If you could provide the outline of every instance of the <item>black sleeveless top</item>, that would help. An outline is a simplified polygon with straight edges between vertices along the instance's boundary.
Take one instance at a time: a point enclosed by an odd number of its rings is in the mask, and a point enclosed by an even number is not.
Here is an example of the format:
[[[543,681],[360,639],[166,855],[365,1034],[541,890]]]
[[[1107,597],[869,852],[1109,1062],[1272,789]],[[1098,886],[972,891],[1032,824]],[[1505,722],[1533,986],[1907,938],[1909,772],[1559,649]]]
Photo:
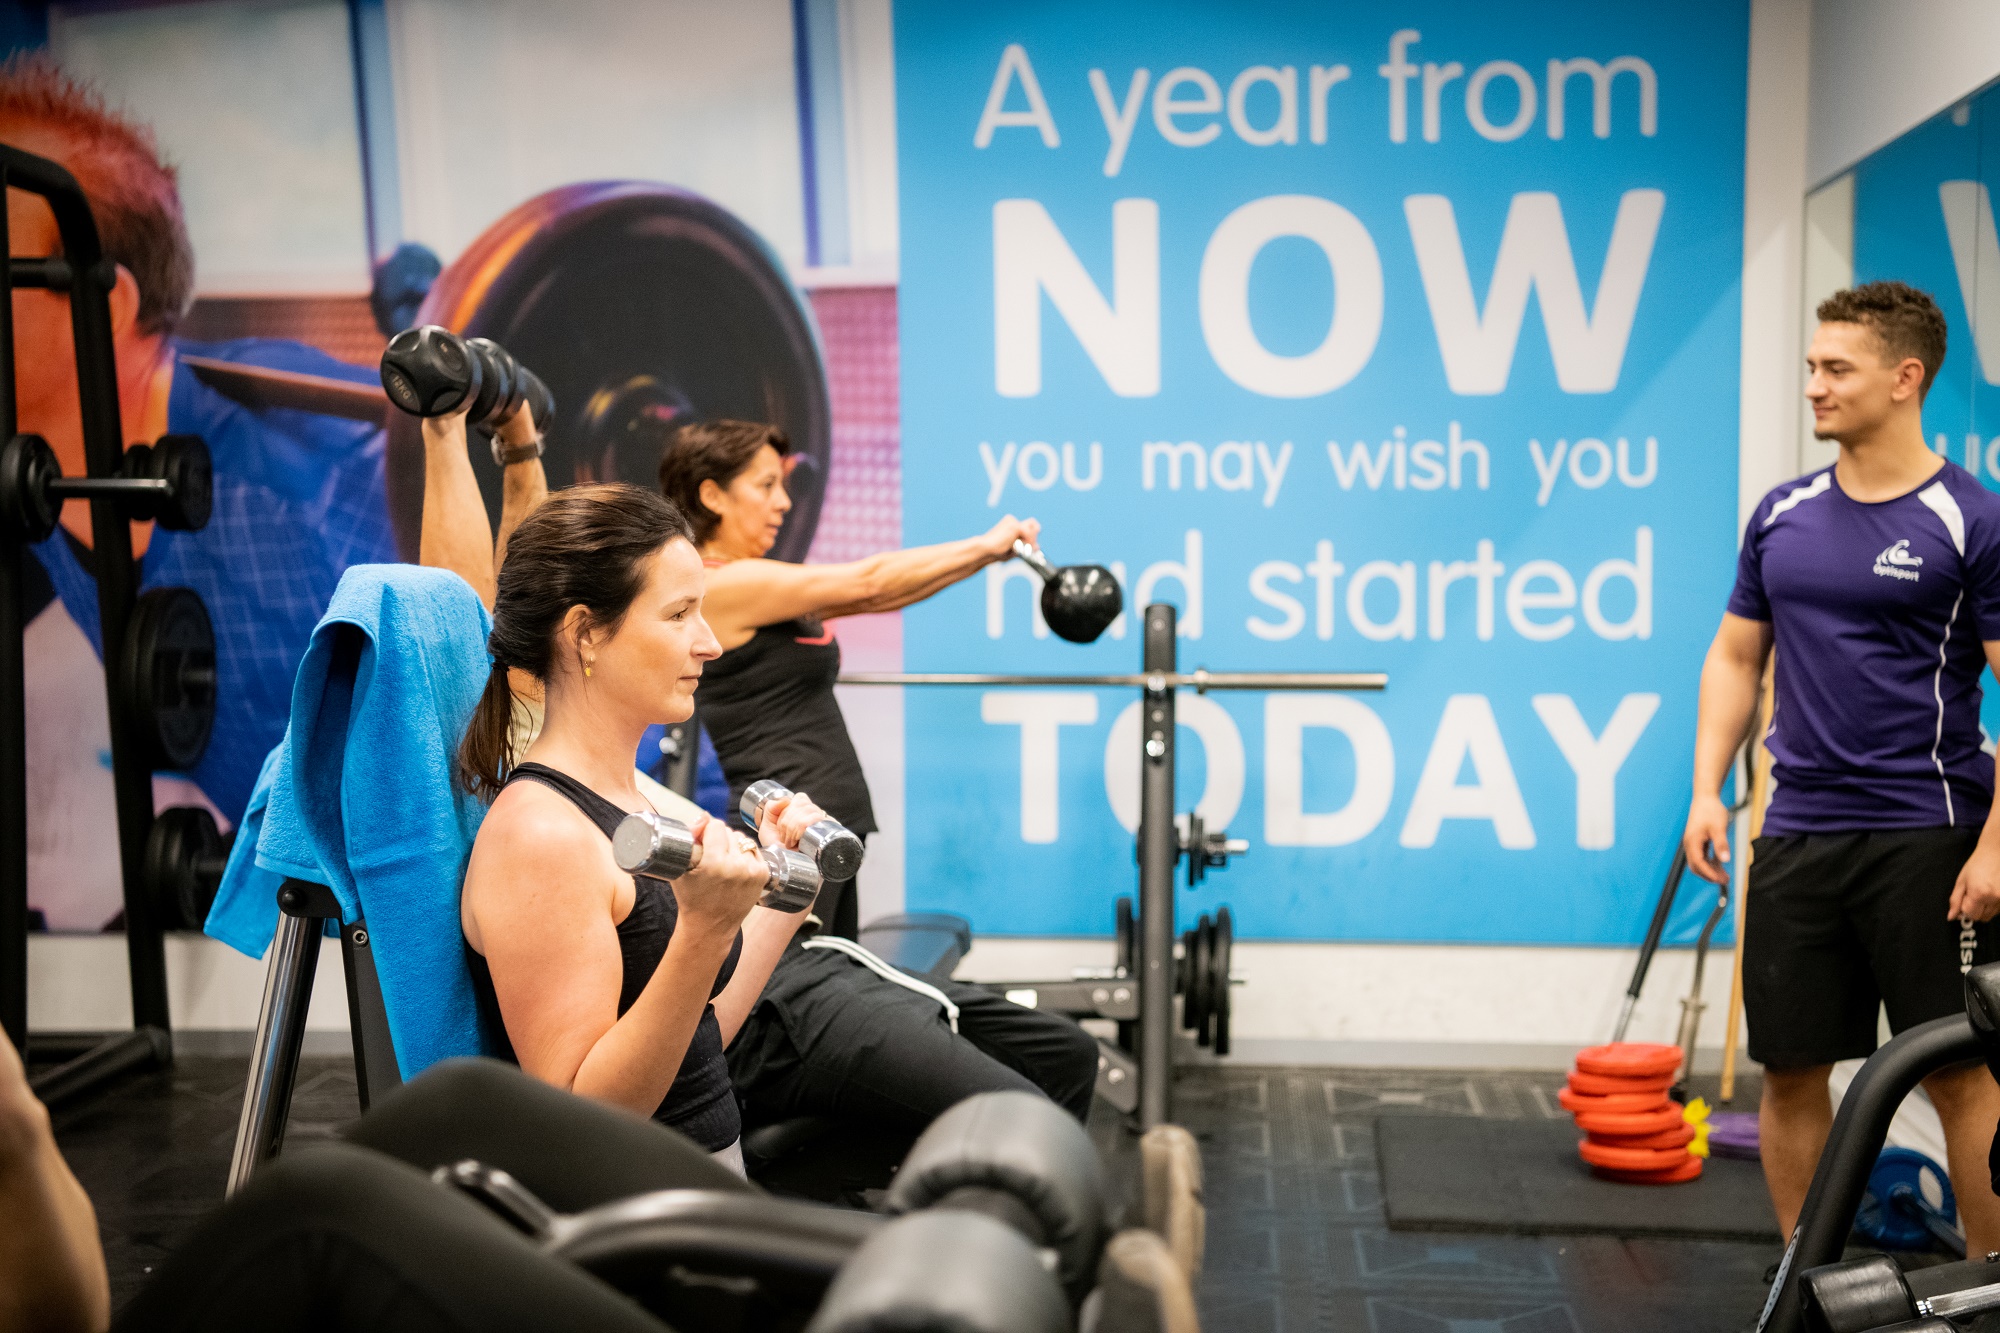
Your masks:
[[[792,789],[807,792],[820,807],[859,836],[877,831],[867,784],[833,690],[842,659],[837,641],[817,620],[802,618],[758,629],[751,640],[705,665],[698,697],[700,721],[712,739],[732,790],[732,809],[750,783],[772,777]]]
[[[705,1007],[674,1083],[651,1118],[680,1132],[711,1153],[726,1148],[741,1136],[741,1118],[727,1066],[718,1022],[711,1006]],[[660,880],[634,875],[635,896],[632,909],[616,929],[623,959],[623,978],[617,1012],[622,1018],[647,985],[663,957],[677,920],[678,906],[670,887]],[[506,781],[535,780],[569,799],[609,837],[628,813],[568,775],[532,761],[516,766]],[[508,1042],[487,960],[466,944],[479,1009],[504,1044]],[[741,952],[740,932],[711,987],[711,998],[722,991],[731,978]],[[514,1058],[509,1044],[505,1056]]]

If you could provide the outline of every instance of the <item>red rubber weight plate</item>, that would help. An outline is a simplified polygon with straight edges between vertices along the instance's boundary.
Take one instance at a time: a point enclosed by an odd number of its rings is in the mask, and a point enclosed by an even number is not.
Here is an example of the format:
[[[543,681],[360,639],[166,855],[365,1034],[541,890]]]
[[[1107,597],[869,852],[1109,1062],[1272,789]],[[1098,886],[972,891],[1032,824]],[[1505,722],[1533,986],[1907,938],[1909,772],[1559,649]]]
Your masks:
[[[1589,1135],[1590,1141],[1608,1147],[1653,1149],[1684,1148],[1696,1138],[1694,1126],[1684,1123],[1676,1129],[1671,1129],[1648,1135],[1607,1135],[1594,1133]]]
[[[1681,1053],[1679,1047],[1652,1043],[1616,1043],[1584,1049],[1578,1053],[1575,1064],[1578,1071],[1591,1074],[1624,1077],[1643,1077],[1674,1074],[1681,1065]]]
[[[1671,1130],[1684,1123],[1680,1104],[1669,1101],[1666,1106],[1655,1111],[1632,1113],[1579,1114],[1575,1117],[1577,1125],[1587,1133],[1620,1136],[1650,1135]]]
[[[1575,1114],[1614,1113],[1630,1113],[1656,1110],[1668,1105],[1669,1098],[1666,1089],[1648,1092],[1587,1095],[1566,1087],[1558,1091],[1557,1100],[1563,1108]]]
[[[1603,1095],[1632,1094],[1644,1092],[1665,1092],[1671,1088],[1675,1076],[1671,1073],[1661,1075],[1637,1077],[1609,1076],[1573,1071],[1568,1075],[1567,1085],[1574,1092],[1585,1095]]]
[[[1702,1159],[1689,1156],[1683,1164],[1666,1170],[1644,1171],[1626,1171],[1595,1166],[1591,1167],[1592,1174],[1601,1179],[1622,1183],[1649,1185],[1659,1185],[1683,1183],[1698,1179],[1702,1172]]]
[[[1585,1139],[1579,1142],[1578,1151],[1583,1160],[1591,1165],[1619,1170],[1638,1171],[1669,1170],[1677,1167],[1690,1156],[1683,1147],[1661,1148],[1641,1148],[1615,1147]]]

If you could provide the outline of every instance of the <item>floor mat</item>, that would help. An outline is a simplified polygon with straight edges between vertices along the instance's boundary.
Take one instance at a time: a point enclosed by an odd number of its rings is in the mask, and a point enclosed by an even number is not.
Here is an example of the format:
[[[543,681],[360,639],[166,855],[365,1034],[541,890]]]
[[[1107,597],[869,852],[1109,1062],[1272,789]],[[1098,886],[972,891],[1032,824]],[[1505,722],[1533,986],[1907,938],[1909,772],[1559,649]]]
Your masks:
[[[1375,1128],[1384,1212],[1392,1230],[1594,1235],[1712,1240],[1777,1241],[1778,1233],[1759,1165],[1745,1160],[1710,1159],[1699,1180],[1671,1187],[1622,1184],[1596,1179],[1577,1157],[1578,1130],[1567,1120],[1499,1120],[1433,1116],[1377,1118]]]

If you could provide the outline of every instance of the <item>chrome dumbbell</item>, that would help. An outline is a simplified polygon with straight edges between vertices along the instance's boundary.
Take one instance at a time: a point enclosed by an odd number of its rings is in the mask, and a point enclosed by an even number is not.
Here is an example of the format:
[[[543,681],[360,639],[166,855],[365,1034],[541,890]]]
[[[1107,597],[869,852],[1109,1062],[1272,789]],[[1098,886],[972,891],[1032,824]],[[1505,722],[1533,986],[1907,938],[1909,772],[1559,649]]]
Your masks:
[[[619,867],[628,873],[664,880],[675,880],[698,864],[701,845],[687,824],[652,812],[630,813],[616,828],[613,838],[614,857]],[[810,857],[789,849],[760,847],[757,853],[769,870],[769,879],[759,905],[788,913],[803,911],[814,902],[822,881],[821,872]]]
[[[862,839],[834,819],[825,818],[808,827],[800,839],[798,850],[812,858],[824,879],[840,881],[853,879],[862,864],[865,849]],[[760,827],[766,806],[776,800],[791,796],[792,792],[776,780],[764,779],[752,784],[744,792],[739,807],[742,818],[753,830]]]

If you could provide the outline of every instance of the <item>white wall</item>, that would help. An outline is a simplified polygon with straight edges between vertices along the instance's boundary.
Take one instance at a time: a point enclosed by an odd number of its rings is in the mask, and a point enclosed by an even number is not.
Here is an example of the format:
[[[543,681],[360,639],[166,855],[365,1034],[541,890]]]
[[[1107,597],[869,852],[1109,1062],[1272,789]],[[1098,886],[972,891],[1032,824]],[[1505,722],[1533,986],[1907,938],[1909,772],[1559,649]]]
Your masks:
[[[1810,125],[1807,171],[1811,184],[1824,183],[1876,149],[2000,75],[2000,5],[1990,0],[1814,0],[1812,15]]]
[[[574,0],[555,6],[526,0],[398,0],[389,7],[404,236],[430,246],[448,261],[506,210],[553,186],[593,178],[665,181],[706,195],[741,216],[793,267],[804,255],[803,203],[790,5],[783,0],[652,0]]]
[[[203,295],[366,290],[369,282],[361,169],[346,7],[338,0],[213,0],[170,6],[52,6],[49,45],[61,64],[154,128],[167,157],[179,170],[179,186]]]

